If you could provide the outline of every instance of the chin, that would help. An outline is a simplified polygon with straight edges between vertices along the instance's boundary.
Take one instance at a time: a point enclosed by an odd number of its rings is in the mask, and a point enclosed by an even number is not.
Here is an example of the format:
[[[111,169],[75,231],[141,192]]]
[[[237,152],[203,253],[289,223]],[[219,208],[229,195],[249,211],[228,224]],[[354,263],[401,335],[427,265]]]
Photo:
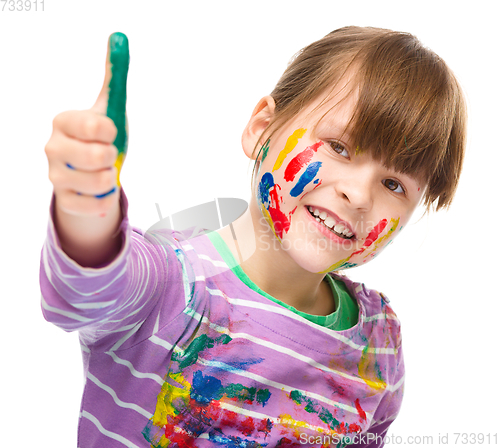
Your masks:
[[[342,248],[325,246],[325,242],[322,240],[311,241],[306,245],[302,243],[303,239],[294,239],[286,237],[281,241],[281,247],[296,264],[306,271],[313,273],[325,273],[333,270],[346,268],[356,266],[348,261],[350,256],[351,251],[342,250]]]

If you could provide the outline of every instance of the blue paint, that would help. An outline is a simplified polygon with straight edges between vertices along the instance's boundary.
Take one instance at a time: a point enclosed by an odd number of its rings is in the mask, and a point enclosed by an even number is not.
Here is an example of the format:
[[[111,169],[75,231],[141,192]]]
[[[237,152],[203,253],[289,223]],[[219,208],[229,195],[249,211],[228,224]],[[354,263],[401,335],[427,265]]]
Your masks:
[[[274,185],[274,179],[272,173],[266,172],[262,177],[258,187],[258,192],[261,203],[265,204],[267,207],[269,204],[269,191]]]
[[[201,371],[196,371],[193,376],[193,380],[192,387],[190,395],[192,399],[196,400],[198,403],[207,405],[212,400],[219,400],[222,395],[221,391],[222,387],[221,381],[217,378],[208,375],[204,377]]]
[[[236,369],[245,370],[250,366],[260,363],[265,359],[263,358],[254,358],[256,359],[245,360],[247,361],[237,360],[227,360],[226,363],[227,365]]]
[[[116,189],[116,187],[113,187],[111,190],[106,193],[98,195],[95,195],[96,198],[100,199],[112,194],[115,193]],[[71,164],[67,163],[66,164],[66,165],[69,169],[76,170]],[[82,195],[83,194],[79,192],[75,193],[78,195]]]
[[[99,195],[95,195],[96,198],[100,199],[112,194],[116,192],[116,187],[113,187],[111,190],[106,193],[101,194]]]
[[[210,442],[211,441],[227,448],[257,448],[266,447],[269,443],[259,443],[255,441],[246,440],[236,436],[225,437],[214,432],[210,432],[209,435]]]
[[[312,183],[317,184],[319,181],[319,179],[317,179]]]
[[[307,168],[305,172],[302,174],[297,183],[291,191],[290,194],[291,196],[296,197],[302,193],[307,184],[313,180],[322,164],[323,163],[318,161],[310,164]]]

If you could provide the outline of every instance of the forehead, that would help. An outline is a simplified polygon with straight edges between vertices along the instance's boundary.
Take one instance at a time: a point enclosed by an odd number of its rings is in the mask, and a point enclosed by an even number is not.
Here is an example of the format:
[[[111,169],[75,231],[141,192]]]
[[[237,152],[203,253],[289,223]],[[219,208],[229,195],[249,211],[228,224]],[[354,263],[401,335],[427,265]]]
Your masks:
[[[324,93],[319,95],[316,99],[312,100],[304,109],[297,114],[295,121],[305,121],[317,131],[326,131],[331,129],[340,132],[349,131],[349,126],[352,121],[354,112],[359,98],[359,89],[353,80],[353,76],[348,73],[343,77],[334,85],[327,88]]]

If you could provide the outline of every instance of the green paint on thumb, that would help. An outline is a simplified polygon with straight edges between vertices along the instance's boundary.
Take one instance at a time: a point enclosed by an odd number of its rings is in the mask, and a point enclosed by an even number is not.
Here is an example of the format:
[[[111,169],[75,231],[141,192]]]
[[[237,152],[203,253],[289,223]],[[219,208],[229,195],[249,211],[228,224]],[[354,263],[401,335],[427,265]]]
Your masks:
[[[117,147],[119,154],[124,156],[127,150],[127,145],[128,141],[126,123],[126,87],[129,63],[129,47],[128,40],[125,34],[117,32],[111,35],[109,40],[111,71],[112,75],[109,84],[109,90],[108,103],[106,115],[112,119],[117,129],[117,135],[114,144]]]

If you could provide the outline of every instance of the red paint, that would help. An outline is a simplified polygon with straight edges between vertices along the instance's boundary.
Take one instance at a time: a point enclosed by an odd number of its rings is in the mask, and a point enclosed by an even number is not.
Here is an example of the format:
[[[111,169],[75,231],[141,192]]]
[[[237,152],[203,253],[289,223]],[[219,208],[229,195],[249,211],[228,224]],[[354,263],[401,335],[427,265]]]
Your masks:
[[[175,429],[177,421],[172,424],[167,424],[165,427],[165,436],[171,444],[180,448],[195,448],[194,442],[197,440],[185,432],[176,432]]]
[[[322,181],[322,179],[320,179],[318,183],[315,185],[311,191],[315,190],[317,187],[321,185]],[[303,194],[303,195],[299,197],[299,200],[302,200],[304,196],[308,194],[310,191],[307,192]]]
[[[294,180],[295,176],[305,165],[309,163],[317,149],[324,143],[322,142],[317,142],[304,150],[295,156],[288,164],[285,170],[284,176],[285,180],[289,182]]]
[[[286,437],[281,437],[283,438],[279,439],[276,445],[276,447],[291,448],[297,448],[305,446],[291,441],[291,440]]]
[[[352,254],[351,257],[360,253],[361,253],[375,241],[383,230],[384,230],[387,224],[387,220],[383,219],[376,225],[374,229],[370,232],[363,245],[362,248]]]
[[[337,427],[335,429],[339,434],[346,435],[348,431],[348,429],[343,421],[342,423],[341,421],[340,425],[337,425]]]
[[[281,191],[281,187],[278,185],[280,184],[275,184],[269,191],[270,201],[272,206],[277,207],[279,207],[280,198],[278,195],[278,191],[276,190],[280,189]]]
[[[355,423],[351,423],[350,425],[349,423],[349,430],[352,434],[353,432],[360,433],[361,431],[361,427],[359,425]]]
[[[377,225],[369,234],[366,240],[365,241],[364,246],[368,247],[377,239],[380,234],[385,228],[387,224],[387,220],[383,218]]]
[[[261,419],[259,423],[255,426],[258,432],[263,432],[266,438],[269,434],[273,426],[271,420],[269,419]]]
[[[326,377],[327,384],[332,388],[334,392],[341,396],[344,396],[345,392],[344,388],[339,384],[332,378],[330,377]]]
[[[286,216],[283,212],[277,208],[270,207],[268,211],[270,215],[273,222],[274,228],[276,234],[281,240],[283,237],[283,233],[288,231],[290,226],[290,222]]]
[[[250,436],[255,429],[255,426],[254,419],[250,417],[247,417],[247,418],[238,424],[237,427],[244,435],[249,436]]]
[[[276,235],[278,236],[280,240],[283,238],[283,233],[285,233],[289,230],[290,224],[289,216],[288,218],[280,209],[280,203],[283,203],[282,198],[278,194],[278,189],[282,190],[279,184],[275,184],[269,192],[270,198],[270,206],[268,210],[271,217]]]
[[[237,419],[239,415],[232,411],[226,410],[222,411],[221,424],[223,426],[232,426]]]
[[[359,399],[356,399],[355,401],[355,405],[358,412],[358,413],[362,419],[362,420],[366,421],[366,414],[364,410],[362,408],[360,404]]]

